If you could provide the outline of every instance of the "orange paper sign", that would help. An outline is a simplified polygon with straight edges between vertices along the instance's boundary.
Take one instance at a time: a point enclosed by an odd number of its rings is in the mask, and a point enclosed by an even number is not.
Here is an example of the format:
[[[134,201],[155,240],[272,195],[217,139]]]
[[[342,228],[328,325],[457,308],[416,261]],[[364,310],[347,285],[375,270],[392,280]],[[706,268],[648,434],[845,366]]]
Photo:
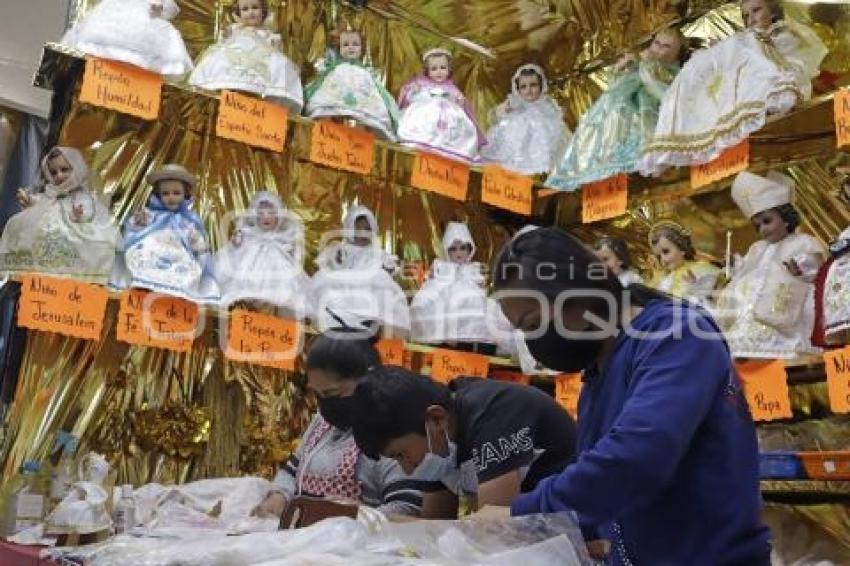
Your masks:
[[[18,326],[32,329],[51,332],[88,340],[96,340],[100,338],[108,295],[107,291],[103,288],[67,279],[52,278],[34,274],[24,276],[22,280],[18,314]]]
[[[765,421],[792,417],[792,413],[786,372],[784,364],[781,360],[773,360],[769,361],[752,361],[736,364],[743,383],[745,396],[754,420]]]
[[[93,58],[87,58],[83,80],[79,97],[80,101],[107,108],[149,120],[154,120],[159,116],[162,82],[162,76],[137,67],[116,61]]]
[[[627,178],[625,173],[599,181],[582,186],[582,223],[588,223],[616,217],[625,214],[627,207],[628,194],[627,185]]]
[[[279,152],[283,151],[286,138],[288,113],[286,109],[280,106],[239,93],[225,90],[221,94],[218,110],[216,125],[216,136]]]
[[[834,117],[837,146],[838,148],[850,145],[850,90],[846,89],[838,89],[834,95]]]
[[[467,196],[469,176],[469,167],[463,163],[430,153],[417,152],[414,162],[410,184],[415,187],[433,192],[461,201],[465,201]]]
[[[375,138],[373,134],[361,129],[348,127],[329,121],[322,120],[314,124],[312,131],[310,161],[335,168],[365,175],[370,173],[374,160]]]
[[[530,385],[531,381],[529,376],[516,371],[502,370],[495,370],[490,373],[490,378],[499,381],[504,381],[524,385]]]
[[[116,334],[118,340],[130,344],[160,348],[188,353],[197,334],[199,315],[199,310],[196,304],[186,300],[138,289],[131,289],[121,294]]]
[[[723,151],[715,160],[704,164],[691,166],[691,187],[696,188],[708,185],[745,170],[749,167],[750,148],[748,138],[740,143]]]
[[[462,352],[444,349],[435,349],[432,354],[432,369],[431,376],[434,380],[447,383],[459,376],[487,377],[489,369],[489,361],[487,357],[481,354]]]
[[[578,413],[578,403],[582,385],[581,376],[580,372],[571,374],[560,374],[555,377],[555,400],[575,419],[577,419]]]
[[[497,166],[491,165],[484,167],[481,189],[481,196],[482,202],[527,216],[532,214],[532,188],[533,182],[531,178],[521,174],[506,170]]]
[[[241,309],[234,309],[231,313],[224,352],[226,358],[235,361],[293,371],[299,353],[301,342],[301,329],[298,322]]]
[[[850,413],[850,347],[846,347],[842,349],[826,352],[824,358],[827,377],[827,383],[831,409],[835,413]]]
[[[385,365],[390,365],[404,367],[404,354],[405,350],[403,341],[399,339],[382,339],[377,342],[375,346],[380,356],[381,362]]]

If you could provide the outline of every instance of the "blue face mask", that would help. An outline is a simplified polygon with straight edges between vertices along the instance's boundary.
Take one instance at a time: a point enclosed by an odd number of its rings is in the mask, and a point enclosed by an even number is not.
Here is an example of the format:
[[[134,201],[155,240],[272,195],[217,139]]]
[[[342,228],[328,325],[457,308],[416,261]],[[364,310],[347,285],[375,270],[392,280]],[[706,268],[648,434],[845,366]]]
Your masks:
[[[431,444],[430,431],[426,425],[426,434],[428,445],[428,451],[412,473],[411,477],[417,480],[425,482],[442,482],[451,492],[458,494],[460,479],[460,471],[457,466],[457,445],[449,439],[448,434],[444,431],[449,451],[448,455],[444,456],[433,453]]]

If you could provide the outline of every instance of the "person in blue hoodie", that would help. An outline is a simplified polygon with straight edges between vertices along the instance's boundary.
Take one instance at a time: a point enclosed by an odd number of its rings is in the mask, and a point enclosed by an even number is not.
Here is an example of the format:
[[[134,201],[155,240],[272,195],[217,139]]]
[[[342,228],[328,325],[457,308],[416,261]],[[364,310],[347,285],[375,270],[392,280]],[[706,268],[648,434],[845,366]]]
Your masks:
[[[770,533],[760,519],[761,503],[758,480],[758,451],[755,430],[729,351],[715,322],[705,310],[638,285],[624,289],[583,243],[557,228],[538,228],[520,232],[500,253],[494,271],[495,294],[511,323],[523,333],[531,354],[543,365],[562,372],[583,372],[583,386],[579,403],[576,462],[540,481],[532,491],[516,496],[511,507],[512,515],[575,511],[588,539],[604,538],[611,542],[608,564],[713,566],[728,565],[766,566],[770,564]]]

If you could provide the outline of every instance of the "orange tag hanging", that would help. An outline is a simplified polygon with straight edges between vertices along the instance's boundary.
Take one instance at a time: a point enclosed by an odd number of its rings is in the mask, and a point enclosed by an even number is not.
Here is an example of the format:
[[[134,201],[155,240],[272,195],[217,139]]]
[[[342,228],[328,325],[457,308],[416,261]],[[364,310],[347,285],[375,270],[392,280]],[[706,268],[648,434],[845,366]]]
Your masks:
[[[571,374],[560,374],[555,377],[555,400],[576,420],[578,416],[578,403],[582,386],[581,373],[573,373]]]
[[[827,384],[831,410],[835,413],[850,413],[850,347],[846,347],[842,349],[826,352],[824,356],[825,367],[827,376]]]
[[[257,147],[279,152],[283,151],[286,139],[288,112],[286,108],[239,93],[225,90],[221,92],[216,124],[216,136],[229,139]]]
[[[27,274],[22,279],[17,321],[19,326],[89,340],[98,340],[101,334],[108,296],[107,291],[101,287],[66,279],[55,278],[32,274]]]
[[[234,309],[231,313],[228,329],[227,342],[224,354],[228,360],[292,371],[294,370],[300,347],[301,328],[298,322],[284,319],[243,309]]]
[[[627,208],[628,194],[627,186],[628,182],[625,173],[596,182],[582,186],[582,223],[590,223],[620,216],[626,213]]]
[[[310,161],[338,169],[365,175],[370,173],[374,162],[375,142],[375,136],[366,130],[348,127],[328,120],[322,120],[315,123],[312,130]]]
[[[79,99],[82,102],[88,103],[139,117],[148,120],[155,120],[159,114],[161,99],[162,77],[155,73],[117,61],[87,57]]]
[[[739,373],[743,384],[745,396],[754,420],[761,421],[767,421],[792,417],[791,405],[786,371],[784,364],[781,360],[772,360],[768,361],[749,361],[735,364]]]
[[[533,182],[531,178],[502,168],[494,165],[489,165],[484,167],[481,185],[481,198],[482,202],[523,215],[528,216],[532,214],[532,190]]]
[[[842,88],[836,91],[834,95],[834,118],[836,139],[838,148],[850,145],[850,90]]]
[[[131,289],[121,294],[119,314],[116,330],[117,340],[130,344],[160,348],[181,352],[189,352],[197,333],[199,317],[199,310],[196,304],[186,300],[139,289]]]
[[[691,183],[691,188],[697,188],[708,185],[745,170],[749,167],[750,149],[749,140],[745,139],[735,146],[725,149],[714,161],[699,165],[692,165],[690,169]]]
[[[466,376],[486,378],[489,370],[489,360],[485,355],[444,349],[435,349],[432,354],[432,365],[431,376],[434,380],[447,383],[459,376]]]
[[[414,187],[429,191],[461,201],[466,201],[470,171],[466,164],[433,154],[418,151],[415,158],[410,182]]]

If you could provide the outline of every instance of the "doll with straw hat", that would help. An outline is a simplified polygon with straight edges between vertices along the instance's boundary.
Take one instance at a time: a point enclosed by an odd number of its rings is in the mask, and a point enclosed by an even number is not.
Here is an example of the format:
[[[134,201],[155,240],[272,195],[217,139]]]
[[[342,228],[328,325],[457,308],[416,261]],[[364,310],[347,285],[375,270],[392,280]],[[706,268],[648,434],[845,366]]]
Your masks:
[[[822,244],[810,235],[798,233],[799,215],[793,204],[794,182],[789,176],[773,171],[763,176],[744,171],[738,175],[732,185],[732,198],[762,238],[753,244],[732,275],[732,280],[720,296],[716,316],[725,333],[733,356],[749,358],[788,358],[819,351],[810,343],[814,319],[814,279],[825,255]]]

